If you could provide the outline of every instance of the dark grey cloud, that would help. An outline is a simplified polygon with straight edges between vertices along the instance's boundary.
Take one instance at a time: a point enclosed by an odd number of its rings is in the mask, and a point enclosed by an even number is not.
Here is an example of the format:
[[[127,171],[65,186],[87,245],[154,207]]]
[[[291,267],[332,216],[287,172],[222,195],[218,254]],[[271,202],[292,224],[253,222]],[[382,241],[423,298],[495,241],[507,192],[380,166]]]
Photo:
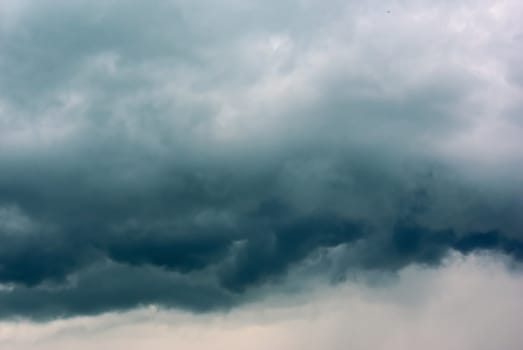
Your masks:
[[[377,15],[368,7],[333,1],[327,10],[308,1],[285,1],[277,7],[259,3],[210,2],[205,6],[182,1],[168,1],[153,5],[131,2],[44,1],[38,4],[21,3],[20,8],[0,14],[9,20],[0,30],[0,307],[0,318],[20,316],[42,318],[89,314],[153,304],[202,311],[231,308],[296,277],[292,271],[305,268],[308,274],[343,275],[351,269],[393,272],[411,264],[438,264],[452,249],[467,254],[481,249],[523,258],[522,182],[514,173],[522,164],[511,138],[485,141],[497,161],[475,151],[476,122],[490,127],[493,115],[511,123],[521,105],[508,98],[506,104],[492,111],[480,101],[484,90],[497,85],[488,73],[480,75],[463,63],[472,57],[480,63],[491,59],[488,43],[480,47],[462,47],[463,37],[405,16],[397,33],[388,38],[379,37],[390,29],[387,21],[369,24]],[[427,3],[426,12],[444,19],[448,6]],[[435,38],[435,46],[450,55],[441,58],[415,32]],[[413,4],[405,4],[405,11],[422,11]],[[498,61],[511,67],[512,61],[501,56]],[[310,263],[319,253],[320,263]]]

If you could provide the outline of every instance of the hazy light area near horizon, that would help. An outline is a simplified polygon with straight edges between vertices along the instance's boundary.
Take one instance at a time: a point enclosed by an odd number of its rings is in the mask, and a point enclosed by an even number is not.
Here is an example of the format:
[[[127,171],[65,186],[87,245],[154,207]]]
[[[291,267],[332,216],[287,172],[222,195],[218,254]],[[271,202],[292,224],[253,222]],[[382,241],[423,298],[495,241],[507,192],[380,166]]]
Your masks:
[[[247,349],[520,350],[523,346],[523,90],[523,2],[515,0],[439,1],[426,0],[380,1],[301,0],[249,1],[0,0],[0,349],[18,350],[147,349]]]

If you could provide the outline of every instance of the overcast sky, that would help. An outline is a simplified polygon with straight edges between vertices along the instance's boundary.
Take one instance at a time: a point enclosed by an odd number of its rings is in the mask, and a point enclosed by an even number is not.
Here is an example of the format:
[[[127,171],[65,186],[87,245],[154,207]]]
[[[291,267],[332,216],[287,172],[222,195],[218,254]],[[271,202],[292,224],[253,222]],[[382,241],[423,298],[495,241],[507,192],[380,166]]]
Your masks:
[[[519,326],[523,323],[523,96],[523,2],[516,0],[434,1],[426,0],[381,1],[297,0],[263,1],[220,0],[106,1],[68,0],[0,0],[0,348],[12,349],[234,349],[520,349],[523,339]]]

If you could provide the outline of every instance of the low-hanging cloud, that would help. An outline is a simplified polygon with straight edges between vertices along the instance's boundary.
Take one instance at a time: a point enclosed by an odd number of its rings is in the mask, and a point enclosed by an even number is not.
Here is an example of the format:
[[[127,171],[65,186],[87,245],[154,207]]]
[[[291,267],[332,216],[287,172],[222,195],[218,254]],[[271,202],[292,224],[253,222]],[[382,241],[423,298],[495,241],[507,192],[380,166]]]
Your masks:
[[[40,318],[91,314],[152,304],[201,311],[227,309],[263,294],[283,280],[324,273],[337,281],[349,270],[393,272],[412,264],[438,264],[453,249],[467,254],[480,249],[501,252],[519,260],[523,258],[523,211],[521,140],[521,86],[516,62],[521,48],[521,27],[516,20],[523,8],[515,2],[481,1],[481,5],[461,4],[458,12],[447,3],[392,3],[390,13],[376,2],[365,5],[333,1],[326,7],[307,1],[290,0],[272,4],[210,1],[205,6],[183,1],[167,1],[160,4],[114,1],[95,4],[85,1],[4,2],[0,10],[0,152],[0,317],[22,316]]]
[[[188,349],[243,348],[262,349],[315,349],[322,347],[329,349],[418,349],[489,349],[497,347],[512,350],[519,349],[523,339],[519,326],[523,320],[523,304],[520,297],[523,280],[520,272],[510,271],[493,255],[473,254],[466,257],[454,255],[437,268],[410,267],[401,270],[393,283],[385,283],[378,287],[352,281],[332,288],[311,283],[308,290],[300,295],[277,295],[225,313],[198,314],[148,307],[123,313],[112,313],[91,317],[80,317],[43,323],[33,322],[1,322],[0,347],[22,349],[89,349],[93,347],[103,350],[117,348],[141,349],[145,348],[170,349],[174,347]]]

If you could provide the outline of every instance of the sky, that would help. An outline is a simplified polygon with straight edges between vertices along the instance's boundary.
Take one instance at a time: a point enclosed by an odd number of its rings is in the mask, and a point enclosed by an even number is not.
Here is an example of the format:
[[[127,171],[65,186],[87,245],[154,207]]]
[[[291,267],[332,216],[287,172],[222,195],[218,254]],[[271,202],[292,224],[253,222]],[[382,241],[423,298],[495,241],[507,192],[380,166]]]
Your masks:
[[[523,321],[523,98],[523,3],[517,0],[402,1],[222,0],[103,1],[71,0],[0,0],[0,348],[12,349],[217,349],[520,349],[523,339],[519,328]]]

